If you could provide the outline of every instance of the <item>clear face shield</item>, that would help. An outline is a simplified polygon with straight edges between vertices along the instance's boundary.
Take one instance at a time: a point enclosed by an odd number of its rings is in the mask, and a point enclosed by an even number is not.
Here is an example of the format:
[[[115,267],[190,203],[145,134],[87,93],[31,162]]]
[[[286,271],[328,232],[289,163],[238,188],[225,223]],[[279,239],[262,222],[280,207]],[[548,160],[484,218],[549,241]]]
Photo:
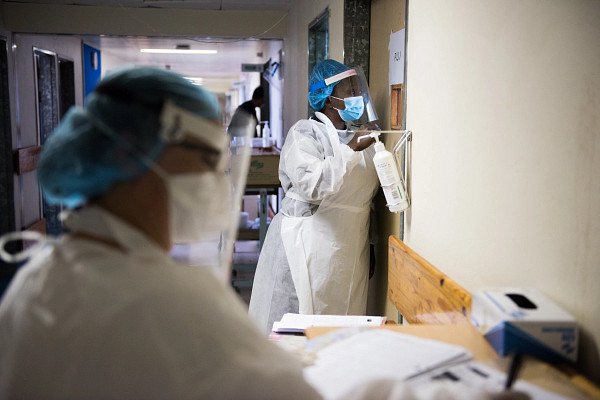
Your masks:
[[[350,129],[357,128],[362,125],[378,120],[377,114],[373,105],[367,81],[361,67],[355,67],[349,70],[333,76],[324,80],[323,84],[328,85],[339,82],[335,87],[333,93],[330,97],[334,99],[332,102],[339,112],[342,119],[348,123]]]
[[[244,144],[250,144],[253,133],[253,121],[250,115],[244,123],[238,122],[236,129],[236,142],[229,142],[230,137],[220,126],[167,103],[161,115],[163,130],[162,136],[165,142],[180,144],[187,148],[189,140],[207,147],[206,151],[200,151],[214,161],[214,170],[198,174],[187,182],[181,181],[181,185],[186,185],[186,189],[180,190],[173,186],[174,180],[179,178],[170,174],[166,179],[170,180],[171,212],[171,236],[174,243],[171,254],[174,259],[187,265],[211,268],[222,281],[229,281],[235,241],[238,230],[242,199],[244,193],[251,152],[251,148]],[[186,196],[184,192],[191,194]]]
[[[160,117],[161,125],[160,137],[165,144],[178,146],[197,152],[201,165],[207,166],[203,171],[176,173],[166,171],[147,155],[140,153],[132,144],[125,141],[119,134],[92,115],[88,115],[93,124],[161,178],[167,188],[169,205],[170,235],[173,245],[171,256],[176,260],[189,265],[211,268],[219,278],[225,281],[229,279],[235,239],[237,235],[242,198],[249,166],[251,148],[247,146],[239,147],[230,145],[229,136],[219,124],[201,117],[177,106],[168,100],[162,108]],[[40,250],[44,244],[50,240],[34,232],[16,232],[0,237],[0,257],[8,262],[24,261]],[[249,115],[246,122],[239,122],[236,129],[237,143],[250,144],[254,131],[253,121]],[[4,249],[7,244],[18,239],[36,242],[25,250],[14,255]]]

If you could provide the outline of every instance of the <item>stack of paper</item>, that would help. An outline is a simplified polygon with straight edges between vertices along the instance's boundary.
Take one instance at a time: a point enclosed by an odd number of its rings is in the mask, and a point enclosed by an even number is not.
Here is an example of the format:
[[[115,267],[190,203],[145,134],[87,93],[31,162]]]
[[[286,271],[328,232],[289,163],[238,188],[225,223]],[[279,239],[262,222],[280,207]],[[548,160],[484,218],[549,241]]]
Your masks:
[[[383,379],[406,380],[438,368],[470,360],[472,356],[467,350],[462,347],[381,329],[374,329],[361,332],[326,347],[318,352],[315,364],[304,369],[305,378],[327,399],[338,398],[348,392],[353,388],[373,380]]]
[[[446,368],[440,369],[430,374],[426,374],[410,381],[413,387],[424,386],[430,385],[432,382],[447,381],[467,386],[476,389],[493,393],[499,393],[503,391],[506,380],[506,374],[481,363],[473,361],[467,363],[463,363]],[[546,390],[522,380],[517,380],[512,387],[512,390],[526,393],[531,400],[566,400],[567,397]]]
[[[278,333],[292,333],[303,332],[306,328],[319,326],[324,327],[346,327],[369,326],[379,326],[384,325],[387,317],[373,316],[358,316],[336,315],[313,315],[286,313],[280,321],[274,322],[272,331]]]

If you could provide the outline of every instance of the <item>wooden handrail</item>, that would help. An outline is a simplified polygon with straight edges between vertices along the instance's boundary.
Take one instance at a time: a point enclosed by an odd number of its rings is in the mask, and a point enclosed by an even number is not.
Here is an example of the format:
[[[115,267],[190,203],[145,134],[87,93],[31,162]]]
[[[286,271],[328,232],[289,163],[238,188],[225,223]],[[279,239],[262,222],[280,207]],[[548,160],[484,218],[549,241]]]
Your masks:
[[[471,294],[394,236],[389,236],[388,270],[388,297],[395,305],[404,318],[410,323],[447,324],[470,322]]]

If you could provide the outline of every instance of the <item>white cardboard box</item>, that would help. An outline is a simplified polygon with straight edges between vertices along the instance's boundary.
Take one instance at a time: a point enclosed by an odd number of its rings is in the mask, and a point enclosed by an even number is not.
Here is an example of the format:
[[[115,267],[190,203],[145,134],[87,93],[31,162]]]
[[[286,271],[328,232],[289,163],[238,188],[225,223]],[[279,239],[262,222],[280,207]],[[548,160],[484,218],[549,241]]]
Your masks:
[[[499,354],[503,356],[516,352],[526,353],[548,361],[559,361],[563,358],[572,361],[576,361],[578,346],[578,329],[576,321],[571,315],[534,288],[511,288],[502,287],[482,289],[473,295],[471,319],[473,323],[482,333]]]

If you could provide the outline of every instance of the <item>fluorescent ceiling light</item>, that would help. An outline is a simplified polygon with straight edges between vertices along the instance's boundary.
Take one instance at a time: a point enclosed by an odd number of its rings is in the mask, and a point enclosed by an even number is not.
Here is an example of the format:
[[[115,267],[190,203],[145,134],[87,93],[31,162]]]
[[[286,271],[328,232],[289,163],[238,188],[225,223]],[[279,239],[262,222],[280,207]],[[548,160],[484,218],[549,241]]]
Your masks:
[[[197,85],[202,86],[203,84],[204,79],[201,77],[185,77],[185,79],[187,79],[193,83]]]
[[[139,51],[143,53],[151,53],[172,54],[217,54],[217,50],[204,50],[182,49],[158,49],[144,48]]]

